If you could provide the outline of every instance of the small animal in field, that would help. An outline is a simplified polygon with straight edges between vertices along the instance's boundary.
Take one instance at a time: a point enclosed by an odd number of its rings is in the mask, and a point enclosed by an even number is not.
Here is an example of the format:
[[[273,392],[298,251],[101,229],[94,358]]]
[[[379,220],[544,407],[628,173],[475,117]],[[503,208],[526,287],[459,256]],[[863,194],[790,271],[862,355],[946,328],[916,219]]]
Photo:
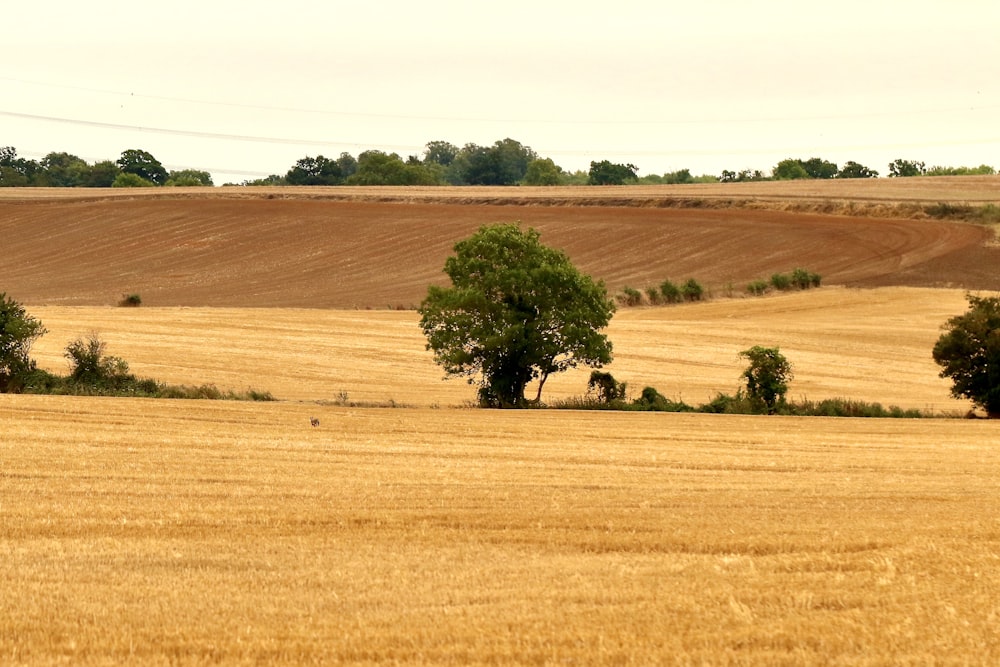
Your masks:
[[[318,418],[312,417],[310,419],[310,423],[312,427],[316,427],[320,425],[320,422]]]

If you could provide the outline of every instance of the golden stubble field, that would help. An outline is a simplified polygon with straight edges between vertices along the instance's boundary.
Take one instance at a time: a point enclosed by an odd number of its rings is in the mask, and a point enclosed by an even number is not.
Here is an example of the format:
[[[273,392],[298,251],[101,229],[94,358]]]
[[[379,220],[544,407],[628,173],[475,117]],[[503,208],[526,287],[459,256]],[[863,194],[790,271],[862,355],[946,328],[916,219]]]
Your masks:
[[[459,381],[444,382],[424,347],[414,312],[199,308],[153,309],[49,306],[28,308],[51,330],[35,347],[40,365],[63,372],[62,348],[73,337],[97,330],[137,373],[168,381],[269,389],[282,401],[274,403],[0,396],[0,662],[10,664],[429,664],[988,664],[1000,659],[1000,498],[997,492],[1000,436],[992,422],[954,419],[866,420],[550,411],[486,411],[462,408],[474,390]],[[845,396],[940,411],[964,411],[968,405],[951,399],[928,353],[943,320],[965,308],[961,290],[825,288],[787,296],[619,311],[609,332],[617,351],[611,371],[638,392],[646,383],[694,404],[736,388],[741,364],[736,352],[755,343],[780,346],[797,367],[791,394],[817,398]],[[586,371],[549,380],[547,398],[582,394]],[[395,408],[337,406],[342,391],[352,400],[408,405]]]
[[[1000,539],[996,474],[1000,459],[995,424],[968,420],[853,420],[543,411],[511,412],[424,408],[325,410],[320,428],[307,426],[314,407],[295,403],[264,404],[1,396],[3,474],[0,495],[0,658],[4,664],[872,664],[993,664],[1000,658]]]

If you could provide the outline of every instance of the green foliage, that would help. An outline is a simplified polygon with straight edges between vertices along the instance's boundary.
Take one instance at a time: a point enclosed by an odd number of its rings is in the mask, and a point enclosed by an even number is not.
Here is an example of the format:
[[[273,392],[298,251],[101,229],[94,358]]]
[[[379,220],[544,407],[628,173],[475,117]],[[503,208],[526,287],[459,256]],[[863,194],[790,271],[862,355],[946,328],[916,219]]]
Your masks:
[[[652,174],[640,177],[637,181],[641,184],[665,184],[669,185],[682,184],[690,184],[698,182],[714,182],[718,180],[715,176],[702,176],[696,177],[692,176],[690,170],[685,168],[674,172],[668,172],[661,175]]]
[[[22,305],[4,293],[0,293],[0,393],[19,393],[24,387],[28,377],[36,368],[35,362],[30,357],[30,348],[38,338],[45,334],[46,330],[40,321],[28,314]]]
[[[635,400],[627,409],[642,411],[670,412],[674,413],[681,412],[693,412],[694,408],[681,401],[673,401],[660,394],[654,387],[648,386],[642,390],[640,397]]]
[[[985,410],[991,418],[1000,418],[1000,297],[981,297],[969,294],[967,298],[970,307],[966,313],[950,318],[944,326],[945,331],[935,344],[932,353],[935,362],[942,367],[941,378],[950,378],[953,384],[951,392],[954,397],[967,399]]]
[[[133,174],[154,185],[163,185],[168,177],[167,171],[160,162],[147,151],[136,149],[130,149],[123,152],[117,162],[117,166],[125,174]]]
[[[90,167],[89,173],[85,184],[84,185],[88,187],[111,187],[121,171],[116,163],[109,160],[97,162]]]
[[[780,162],[773,170],[773,177],[777,180],[787,180],[806,179],[811,178],[800,160],[792,159],[787,159]]]
[[[446,141],[432,141],[426,144],[424,156],[424,163],[432,162],[445,167],[449,166],[455,159],[460,151],[458,147]]]
[[[337,161],[328,159],[321,154],[314,158],[309,156],[299,159],[291,169],[285,174],[285,181],[290,185],[337,185],[343,183],[344,178],[342,170]]]
[[[70,380],[76,383],[90,385],[101,388],[117,388],[127,383],[133,382],[137,379],[129,373],[129,367],[126,361],[118,357],[105,355],[106,344],[96,333],[92,333],[86,339],[78,338],[67,345],[64,355],[70,363]]]
[[[771,180],[762,171],[746,169],[739,172],[724,170],[720,176],[719,181],[724,183],[735,182],[749,182],[764,181]]]
[[[562,169],[555,164],[550,158],[539,158],[531,161],[528,165],[524,180],[524,185],[535,186],[554,186],[560,184]]]
[[[618,298],[622,305],[629,307],[637,306],[642,304],[642,293],[638,290],[629,286],[624,286],[621,293]]]
[[[481,403],[497,407],[523,407],[526,403],[524,392],[529,382],[539,380],[537,403],[548,375],[581,365],[599,367],[611,361],[612,345],[599,331],[607,326],[615,309],[603,284],[579,272],[564,253],[541,244],[537,230],[522,231],[517,224],[499,224],[480,228],[476,234],[454,245],[455,254],[446,260],[444,270],[453,283],[451,287],[431,286],[419,309],[422,329],[436,361],[450,375],[466,377],[471,384],[478,383]]]
[[[842,179],[859,178],[877,178],[879,175],[877,171],[872,170],[865,166],[853,161],[847,161],[835,177]]]
[[[767,348],[758,345],[741,352],[740,356],[748,360],[749,365],[742,375],[745,381],[746,393],[749,400],[769,414],[773,413],[778,405],[783,402],[788,388],[788,383],[793,377],[791,365],[778,348]]]
[[[651,305],[659,305],[662,299],[661,291],[656,287],[651,286],[646,288],[645,292],[648,300]]]
[[[801,290],[809,289],[810,287],[819,286],[822,278],[817,274],[812,273],[802,268],[795,268],[792,272],[790,278],[791,285]]]
[[[977,167],[952,167],[934,166],[927,169],[924,175],[933,176],[954,176],[977,175],[995,175],[996,171],[992,166],[984,164]]]
[[[115,178],[110,187],[121,188],[144,187],[153,187],[154,183],[144,179],[138,175],[133,173],[119,173]]]
[[[137,293],[131,293],[127,294],[124,294],[118,303],[119,306],[124,307],[137,307],[141,305],[142,301],[141,296]]]
[[[766,293],[769,287],[769,282],[762,280],[756,280],[749,283],[746,288],[749,293],[756,296],[761,296]]]
[[[668,279],[663,281],[660,286],[660,290],[663,300],[667,303],[678,303],[684,300],[684,296],[680,287]]]
[[[596,395],[598,401],[607,405],[624,400],[627,387],[626,383],[619,382],[609,373],[597,370],[592,371],[588,381],[588,393],[592,393]]]
[[[214,185],[210,172],[192,169],[185,169],[183,170],[174,170],[169,172],[168,178],[165,184],[166,186],[187,187],[210,187]]]
[[[593,185],[623,185],[637,180],[637,173],[638,167],[632,164],[616,164],[606,160],[598,162],[592,161],[590,165],[588,184]]]
[[[698,281],[693,278],[689,278],[681,288],[682,295],[685,301],[693,302],[702,300],[704,292],[703,288]]]
[[[786,291],[792,288],[792,282],[791,278],[788,274],[780,273],[776,273],[771,275],[770,283],[773,288],[780,291]]]
[[[901,159],[896,159],[889,165],[890,177],[911,177],[924,175],[926,171],[924,162],[913,161]]]
[[[496,142],[493,146],[485,147],[470,143],[463,147],[448,166],[446,174],[447,181],[452,184],[485,185],[516,185],[524,180],[529,164],[538,157],[534,150],[513,139],[507,138]]]
[[[397,153],[389,154],[376,150],[362,152],[358,157],[356,172],[347,179],[346,184],[354,185],[372,186],[376,185],[391,186],[421,185],[434,185],[438,182],[435,171],[417,160],[405,163]]]

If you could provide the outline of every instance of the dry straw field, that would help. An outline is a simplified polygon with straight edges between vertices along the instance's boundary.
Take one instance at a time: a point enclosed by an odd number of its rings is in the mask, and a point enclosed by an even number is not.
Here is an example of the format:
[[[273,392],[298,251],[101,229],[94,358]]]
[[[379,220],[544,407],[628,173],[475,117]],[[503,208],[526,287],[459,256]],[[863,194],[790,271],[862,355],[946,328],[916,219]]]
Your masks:
[[[0,196],[0,237],[16,259],[0,268],[0,288],[22,301],[51,330],[34,348],[40,366],[63,372],[67,340],[96,330],[140,374],[172,382],[269,389],[281,400],[271,403],[0,396],[0,664],[991,664],[1000,661],[1000,436],[993,422],[960,419],[872,420],[552,411],[483,411],[466,407],[472,388],[442,377],[423,345],[415,312],[384,307],[417,302],[456,239],[484,222],[522,219],[611,287],[703,275],[716,297],[703,305],[621,310],[608,330],[617,354],[610,370],[636,393],[646,384],[693,404],[736,389],[741,365],[736,352],[754,344],[778,345],[796,367],[791,396],[854,398],[948,413],[965,411],[929,358],[942,321],[964,309],[963,288],[1000,289],[990,230],[968,224],[794,211],[800,203],[856,201],[890,209],[906,201],[996,202],[997,179],[949,179],[901,185],[886,180],[849,192],[644,189],[633,198],[740,198],[742,208],[639,206],[616,201],[565,203],[573,192],[546,192],[542,201],[514,208],[497,193],[390,191],[365,201],[358,192],[278,191],[90,196],[56,190]],[[829,287],[759,300],[730,295],[728,285],[799,265],[821,272]],[[586,372],[550,379],[546,398],[581,395]],[[140,291],[147,305],[134,310],[110,306],[123,290]]]

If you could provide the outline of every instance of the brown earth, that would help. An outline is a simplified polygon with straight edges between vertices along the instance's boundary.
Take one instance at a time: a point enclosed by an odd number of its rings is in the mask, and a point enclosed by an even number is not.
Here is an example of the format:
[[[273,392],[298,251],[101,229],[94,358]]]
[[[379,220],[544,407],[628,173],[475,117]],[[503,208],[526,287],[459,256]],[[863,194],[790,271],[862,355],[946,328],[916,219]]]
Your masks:
[[[741,291],[747,282],[800,266],[822,275],[825,283],[858,286],[900,285],[1000,289],[1000,250],[987,226],[887,216],[922,215],[919,202],[996,202],[1000,178],[981,178],[892,179],[846,184],[776,183],[620,188],[294,188],[146,191],[10,190],[0,193],[0,238],[3,242],[0,290],[27,304],[101,305],[115,303],[123,293],[139,293],[146,305],[167,306],[378,308],[417,305],[430,283],[445,280],[440,270],[454,243],[487,223],[515,221],[540,229],[544,243],[564,249],[582,270],[605,281],[613,292],[626,285],[641,288],[694,277],[715,293]]]

